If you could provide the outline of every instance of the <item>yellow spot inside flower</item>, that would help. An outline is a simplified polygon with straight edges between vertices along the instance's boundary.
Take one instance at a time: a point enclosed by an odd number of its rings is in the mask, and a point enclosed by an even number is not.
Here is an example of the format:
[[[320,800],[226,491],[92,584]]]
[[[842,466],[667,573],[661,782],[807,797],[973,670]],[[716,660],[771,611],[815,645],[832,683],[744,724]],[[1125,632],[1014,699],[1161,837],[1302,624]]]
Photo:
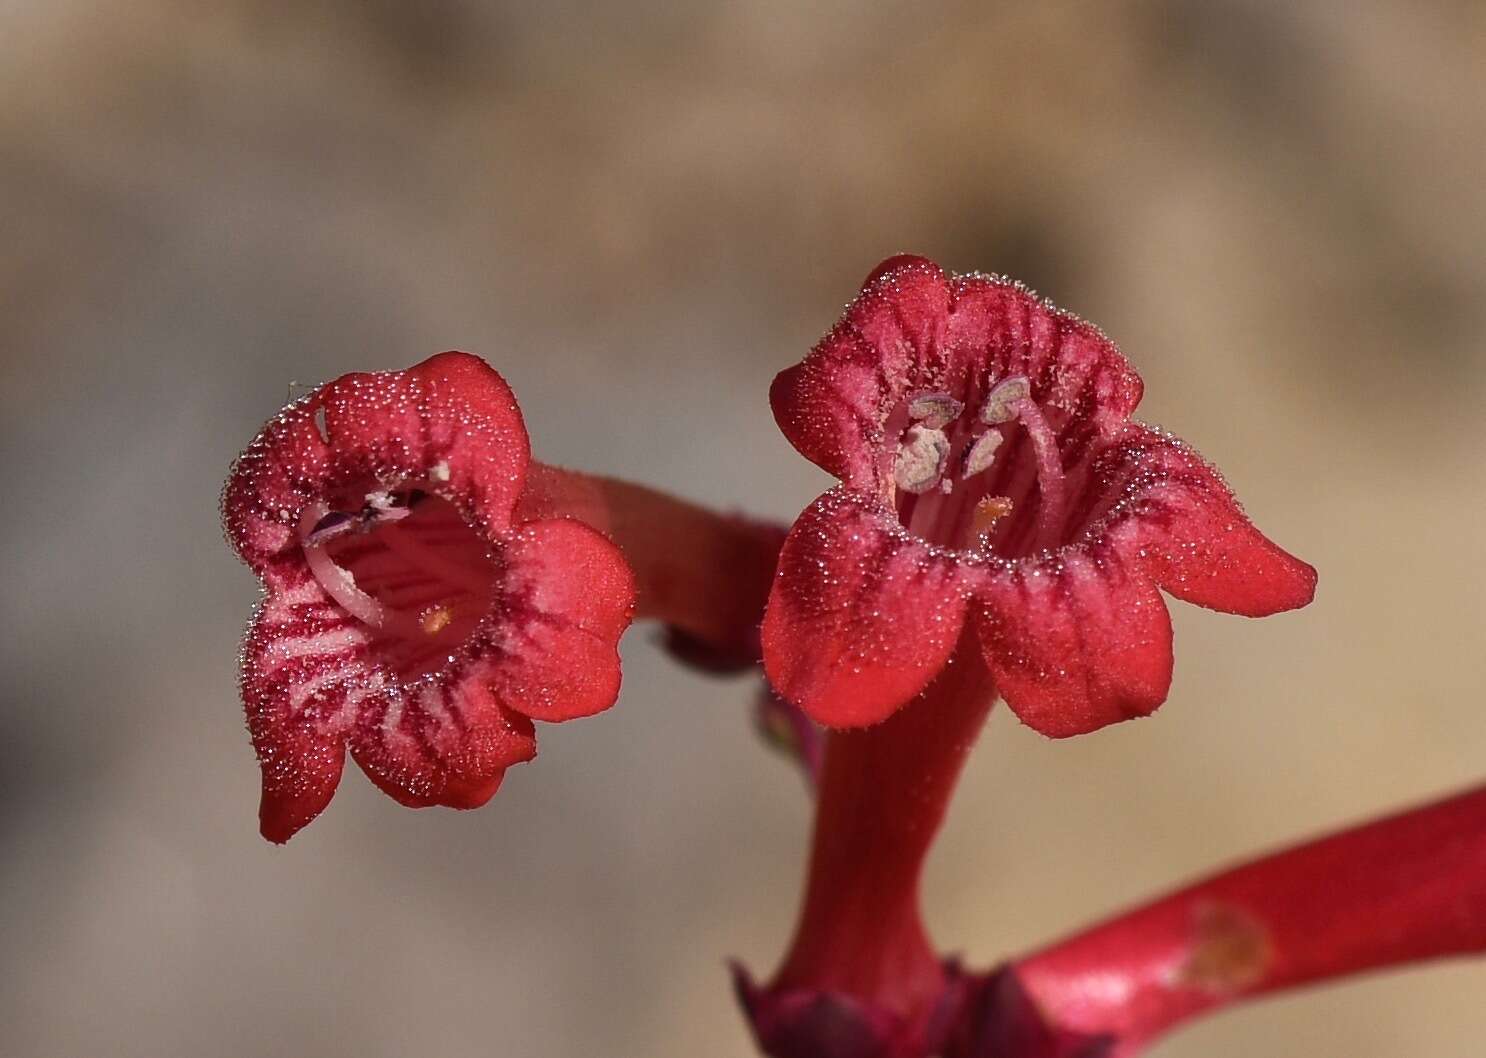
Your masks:
[[[977,503],[972,520],[972,533],[977,536],[990,531],[999,520],[1012,512],[1014,504],[1009,498],[1000,496],[992,497],[988,496],[983,498]]]
[[[420,626],[426,635],[433,636],[447,628],[452,621],[454,616],[452,608],[447,605],[440,605],[429,608],[420,615]]]

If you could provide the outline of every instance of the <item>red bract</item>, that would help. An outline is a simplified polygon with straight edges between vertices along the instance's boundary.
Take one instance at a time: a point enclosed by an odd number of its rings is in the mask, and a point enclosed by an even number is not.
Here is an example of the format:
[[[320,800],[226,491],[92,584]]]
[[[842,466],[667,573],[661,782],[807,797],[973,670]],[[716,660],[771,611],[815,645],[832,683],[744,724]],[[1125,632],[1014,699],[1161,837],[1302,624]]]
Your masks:
[[[764,665],[775,687],[824,725],[850,727],[878,723],[924,689],[949,659],[965,621],[971,621],[994,684],[1023,722],[1050,736],[1070,736],[1153,711],[1167,696],[1172,666],[1170,617],[1157,589],[1209,608],[1256,617],[1304,605],[1314,595],[1314,570],[1273,544],[1251,525],[1218,473],[1180,440],[1129,419],[1143,392],[1140,379],[1112,342],[1094,327],[1049,305],[1019,284],[986,275],[949,276],[922,257],[898,257],[879,266],[836,326],[802,363],[778,375],[770,395],[776,419],[796,449],[843,482],[819,498],[797,521],[785,545],[763,627]]]
[[[324,810],[340,780],[346,747],[376,785],[405,805],[477,808],[497,791],[507,767],[536,756],[533,720],[560,721],[599,712],[614,703],[621,678],[615,644],[632,617],[634,581],[618,549],[594,529],[564,517],[521,522],[513,516],[531,455],[519,407],[505,381],[482,361],[465,353],[443,353],[403,372],[345,375],[290,406],[269,422],[235,464],[223,496],[224,526],[232,545],[262,581],[266,596],[247,631],[240,676],[249,729],[262,767],[261,829],[265,838],[282,843]]]

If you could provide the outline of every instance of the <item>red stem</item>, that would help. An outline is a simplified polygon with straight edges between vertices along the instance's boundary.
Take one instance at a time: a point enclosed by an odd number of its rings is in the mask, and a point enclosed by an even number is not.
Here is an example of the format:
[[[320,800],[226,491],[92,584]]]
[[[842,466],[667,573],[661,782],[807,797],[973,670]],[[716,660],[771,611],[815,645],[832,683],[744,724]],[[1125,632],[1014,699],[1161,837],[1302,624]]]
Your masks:
[[[829,734],[822,771],[806,897],[792,946],[772,985],[777,989],[816,989],[842,993],[922,1027],[942,993],[945,973],[922,924],[919,908],[919,880],[926,855],[943,819],[960,770],[994,699],[994,686],[974,644],[964,648],[921,696],[876,727]]]
[[[637,579],[637,619],[658,618],[719,653],[740,655],[747,661],[757,661],[756,635],[785,533],[784,528],[738,516],[721,514],[646,487],[532,462],[517,514],[523,520],[569,516],[609,534],[624,553]]]
[[[1015,967],[1022,983],[1053,1026],[1119,1037],[1118,1055],[1127,1056],[1186,1019],[1256,995],[1399,963],[1486,951],[1486,786],[1460,795],[1295,847],[1204,880],[1021,960]]]

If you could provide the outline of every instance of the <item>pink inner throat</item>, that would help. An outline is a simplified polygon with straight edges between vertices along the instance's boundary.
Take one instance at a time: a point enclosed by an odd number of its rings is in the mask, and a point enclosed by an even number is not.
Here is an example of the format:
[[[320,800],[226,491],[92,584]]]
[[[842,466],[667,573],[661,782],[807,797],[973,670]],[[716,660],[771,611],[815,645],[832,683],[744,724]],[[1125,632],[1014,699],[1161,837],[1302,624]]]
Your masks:
[[[1033,401],[1027,379],[1015,375],[988,385],[974,385],[964,401],[946,392],[913,393],[889,420],[888,435],[897,440],[888,474],[894,486],[894,503],[902,525],[918,537],[945,548],[982,551],[1010,558],[1060,546],[1068,537],[1072,478],[1082,478],[1082,460],[1074,459],[1072,468],[1065,468],[1058,430],[1067,425],[1067,414]]]
[[[378,489],[347,493],[333,509],[328,503],[311,504],[302,513],[298,529],[306,561],[317,581],[342,609],[371,630],[376,659],[404,683],[439,670],[460,650],[494,605],[500,570],[490,545],[465,521],[453,503],[418,484],[388,490]]]

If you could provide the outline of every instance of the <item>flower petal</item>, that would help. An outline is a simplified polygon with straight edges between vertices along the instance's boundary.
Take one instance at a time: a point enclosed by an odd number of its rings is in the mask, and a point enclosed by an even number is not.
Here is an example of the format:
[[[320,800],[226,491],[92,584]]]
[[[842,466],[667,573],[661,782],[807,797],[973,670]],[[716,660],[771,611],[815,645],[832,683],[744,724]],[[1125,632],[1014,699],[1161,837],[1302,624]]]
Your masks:
[[[491,540],[507,532],[529,459],[529,441],[513,394],[500,376],[476,356],[453,352],[437,355],[404,372],[346,374],[286,408],[269,422],[234,464],[222,497],[224,531],[238,554],[269,585],[298,579],[304,561],[297,526],[301,511],[312,501],[329,502],[340,488],[423,480],[455,502],[472,525]]]
[[[491,537],[508,529],[530,456],[528,437],[517,402],[505,381],[480,358],[461,352],[445,352],[402,372],[346,374],[319,391],[311,405],[323,410],[326,431],[341,476],[386,479],[432,479],[441,493],[456,501],[473,524]]]
[[[362,705],[349,739],[352,755],[373,782],[400,803],[412,807],[439,805],[462,809],[476,808],[487,802],[499,788],[507,767],[536,757],[536,738],[529,720],[502,707],[490,690],[490,663],[477,660],[455,672],[406,687],[391,687]]]
[[[440,675],[402,686],[376,633],[337,604],[301,562],[296,575],[286,566],[282,579],[276,580],[249,631],[243,652],[242,691],[250,729],[263,771],[262,833],[272,841],[284,842],[326,808],[340,780],[347,741],[356,760],[378,786],[403,804],[475,808],[493,796],[507,767],[535,756],[535,737],[528,719],[503,709],[489,690],[493,665],[483,644],[474,642]]]
[[[1255,528],[1216,469],[1182,441],[1145,425],[1130,423],[1116,443],[1097,460],[1093,472],[1096,483],[1089,491],[1092,517],[1113,546],[1139,563],[1162,589],[1183,600],[1215,610],[1249,616],[1263,616],[1307,605],[1315,594],[1316,570],[1276,545]]]
[[[949,307],[949,281],[937,265],[921,257],[901,256],[885,262],[868,279],[837,325],[801,363],[777,375],[769,398],[780,429],[801,454],[848,484],[871,491],[878,476],[885,416],[914,379],[925,373],[921,363],[937,354]]]
[[[378,660],[370,632],[333,603],[313,577],[268,596],[245,644],[242,686],[250,728],[263,770],[262,833],[272,841],[283,842],[318,815],[329,802],[341,777],[345,742],[373,782],[404,805],[476,808],[495,794],[506,767],[535,757],[535,739],[529,719],[506,711],[489,691],[491,663],[477,656],[441,676],[402,687]]]
[[[342,776],[345,756],[344,739],[319,739],[307,730],[300,730],[287,752],[280,752],[286,743],[267,743],[258,750],[263,777],[259,814],[261,835],[272,843],[283,844],[321,813],[332,798]]]
[[[882,720],[923,690],[948,660],[963,623],[966,600],[975,573],[953,554],[931,548],[901,529],[891,511],[845,488],[835,488],[815,501],[795,523],[781,553],[779,572],[766,609],[762,632],[765,670],[774,687],[818,722],[833,727],[865,726]]]
[[[312,500],[324,497],[332,460],[331,449],[315,427],[313,397],[285,408],[267,423],[234,463],[221,497],[224,534],[240,557],[272,589],[277,585],[290,585],[304,576],[303,556],[296,527],[301,509]]]
[[[271,589],[249,629],[242,652],[241,687],[249,728],[262,770],[261,833],[271,841],[283,843],[326,808],[340,782],[344,757],[344,733],[354,716],[357,703],[378,687],[378,678],[366,661],[367,637],[363,628],[331,602],[316,581],[305,575],[297,582]]]
[[[1166,699],[1172,672],[1172,633],[1167,608],[1155,587],[1139,569],[1132,569],[1117,552],[1111,551],[1096,558],[1074,551],[1054,560],[1019,563],[993,578],[981,597],[985,607],[977,622],[986,662],[1005,700],[1022,721],[1047,736],[1062,737],[1085,733],[1116,722],[1151,713]]]
[[[605,710],[615,702],[621,681],[617,642],[631,621],[635,595],[634,577],[616,546],[590,527],[570,519],[553,519],[526,524],[506,548],[507,574],[502,590],[505,612],[492,638],[502,655],[492,675],[495,692],[506,707],[539,721],[563,721]]]
[[[1112,340],[1092,324],[1056,307],[1017,281],[977,274],[955,277],[951,285],[953,302],[944,339],[955,373],[965,375],[965,382],[948,379],[947,384],[968,393],[976,379],[992,381],[1024,376],[1030,382],[1030,396],[1042,407],[1057,435],[1065,463],[1077,459],[1082,446],[1097,437],[1112,436],[1135,409],[1143,394],[1143,382]]]
[[[1043,407],[1066,458],[1074,459],[1119,428],[1141,399],[1142,382],[1112,341],[1092,325],[1056,308],[1020,283],[981,274],[951,277],[925,258],[904,256],[889,259],[872,274],[838,324],[801,363],[779,374],[771,389],[771,404],[780,427],[797,450],[848,485],[873,493],[883,486],[897,445],[886,443],[901,424],[893,412],[915,391],[941,391],[973,404],[984,400],[991,386],[1010,377],[1027,377],[1032,398]]]

